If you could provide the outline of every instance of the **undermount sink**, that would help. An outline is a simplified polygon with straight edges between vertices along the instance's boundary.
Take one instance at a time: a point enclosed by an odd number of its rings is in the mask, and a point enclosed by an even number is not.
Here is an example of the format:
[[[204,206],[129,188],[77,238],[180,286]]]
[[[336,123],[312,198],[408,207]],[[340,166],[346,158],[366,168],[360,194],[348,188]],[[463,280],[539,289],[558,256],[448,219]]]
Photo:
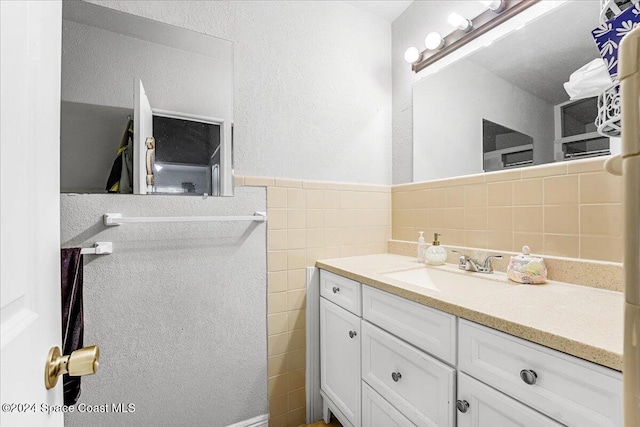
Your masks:
[[[499,291],[513,288],[515,284],[505,281],[486,279],[470,274],[452,272],[431,268],[423,267],[418,268],[387,273],[382,273],[383,276],[415,286],[429,290],[438,292],[451,293],[462,292],[467,293],[477,291],[484,293],[495,291]]]

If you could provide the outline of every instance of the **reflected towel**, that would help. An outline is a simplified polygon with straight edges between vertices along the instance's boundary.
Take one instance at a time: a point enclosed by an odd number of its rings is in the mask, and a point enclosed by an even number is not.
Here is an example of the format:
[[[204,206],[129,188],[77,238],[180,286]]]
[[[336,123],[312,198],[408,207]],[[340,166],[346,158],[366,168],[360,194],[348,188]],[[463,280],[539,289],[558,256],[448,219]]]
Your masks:
[[[78,349],[83,347],[83,333],[84,329],[83,308],[83,257],[81,253],[81,248],[61,249],[61,289],[62,311],[62,355],[68,355]],[[75,405],[80,395],[81,377],[70,377],[66,373],[63,377],[64,405]]]

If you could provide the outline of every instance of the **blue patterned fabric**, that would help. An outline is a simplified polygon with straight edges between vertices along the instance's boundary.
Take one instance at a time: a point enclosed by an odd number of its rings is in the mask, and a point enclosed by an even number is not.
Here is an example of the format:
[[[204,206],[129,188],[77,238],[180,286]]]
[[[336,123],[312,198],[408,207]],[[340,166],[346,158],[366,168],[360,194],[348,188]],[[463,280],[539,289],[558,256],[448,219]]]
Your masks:
[[[606,65],[609,73],[612,78],[617,78],[618,52],[619,43],[624,36],[634,28],[640,24],[640,3],[628,8],[616,17],[597,27],[592,31],[592,35],[602,58]]]

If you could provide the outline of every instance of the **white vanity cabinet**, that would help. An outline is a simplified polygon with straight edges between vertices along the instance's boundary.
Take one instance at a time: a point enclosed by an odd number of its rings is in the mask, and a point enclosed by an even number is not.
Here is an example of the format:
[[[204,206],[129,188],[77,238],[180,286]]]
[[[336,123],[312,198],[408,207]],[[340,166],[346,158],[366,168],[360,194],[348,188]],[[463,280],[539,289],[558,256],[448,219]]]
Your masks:
[[[345,425],[353,427],[388,426],[504,427],[605,426],[622,426],[622,373],[501,332],[325,271],[321,270],[320,289],[321,393],[325,403],[325,419],[329,409]]]
[[[359,283],[322,271],[321,276],[320,321],[320,364],[321,368],[320,381],[321,392],[325,408],[325,418],[328,410],[338,417],[344,426],[360,427],[361,411],[361,321],[360,317],[325,297],[326,295],[351,308],[356,308],[355,302],[344,295],[360,296]],[[342,292],[348,288],[349,292]],[[358,290],[354,291],[357,286]]]

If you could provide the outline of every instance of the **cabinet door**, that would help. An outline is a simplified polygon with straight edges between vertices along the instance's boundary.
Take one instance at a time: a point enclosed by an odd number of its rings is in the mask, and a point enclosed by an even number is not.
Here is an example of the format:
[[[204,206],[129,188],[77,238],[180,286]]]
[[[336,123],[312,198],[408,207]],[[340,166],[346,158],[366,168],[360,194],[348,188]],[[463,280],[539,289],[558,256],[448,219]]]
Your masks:
[[[458,427],[558,427],[562,426],[551,419],[463,373],[458,373],[458,400],[457,405],[458,409],[457,422]]]
[[[134,173],[133,190],[134,194],[147,194],[147,188],[146,179],[147,175],[146,154],[147,153],[146,138],[153,136],[153,115],[151,107],[143,85],[141,79],[136,79],[134,90],[134,129],[136,130],[134,136]]]
[[[360,427],[361,393],[360,374],[361,370],[360,331],[360,318],[324,298],[320,298],[320,323],[321,389],[353,426]]]

